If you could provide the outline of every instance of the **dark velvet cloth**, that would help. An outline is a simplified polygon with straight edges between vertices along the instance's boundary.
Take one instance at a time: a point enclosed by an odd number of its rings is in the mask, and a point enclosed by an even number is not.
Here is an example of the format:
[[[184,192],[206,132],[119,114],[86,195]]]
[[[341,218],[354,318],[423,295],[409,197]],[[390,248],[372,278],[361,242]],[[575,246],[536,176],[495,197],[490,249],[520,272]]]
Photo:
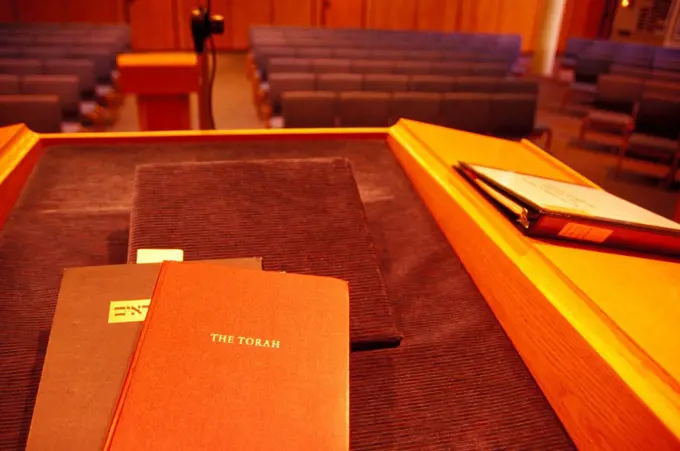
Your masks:
[[[183,248],[185,260],[196,260],[255,256],[263,257],[263,269],[340,278],[349,282],[350,300],[350,337],[352,350],[376,349],[398,345],[402,335],[395,324],[362,204],[349,161],[343,158],[321,159],[310,158],[251,161],[187,163],[140,166],[137,171],[130,225],[130,250],[127,262],[135,262],[138,248]]]
[[[28,430],[62,267],[125,263],[128,219],[133,194],[135,166],[146,163],[272,158],[345,157],[351,160],[397,325],[405,337],[398,348],[351,353],[351,437],[353,450],[518,450],[575,449],[569,437],[459,260],[383,141],[330,140],[326,141],[292,140],[204,144],[181,143],[140,146],[91,146],[50,148],[39,164],[0,238],[0,450],[23,450]]]

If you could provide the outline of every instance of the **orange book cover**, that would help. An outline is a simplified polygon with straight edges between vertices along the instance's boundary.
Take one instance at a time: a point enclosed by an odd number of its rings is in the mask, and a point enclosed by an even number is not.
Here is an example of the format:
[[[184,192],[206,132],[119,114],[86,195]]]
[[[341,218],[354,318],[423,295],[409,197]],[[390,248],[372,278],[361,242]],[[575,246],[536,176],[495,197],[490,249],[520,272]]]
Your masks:
[[[162,266],[143,328],[111,424],[105,446],[105,450],[283,450],[347,450],[349,446],[349,301],[347,282],[332,278],[237,269],[192,263],[165,262]]]

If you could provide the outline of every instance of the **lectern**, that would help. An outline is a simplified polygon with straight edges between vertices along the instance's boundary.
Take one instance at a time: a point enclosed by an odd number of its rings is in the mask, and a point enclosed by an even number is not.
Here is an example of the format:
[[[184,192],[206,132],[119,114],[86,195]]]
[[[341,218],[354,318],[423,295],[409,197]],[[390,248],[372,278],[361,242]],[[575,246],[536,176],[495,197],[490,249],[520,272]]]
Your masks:
[[[351,161],[392,305],[404,334],[400,347],[351,353],[351,449],[504,449],[568,449],[669,450],[680,448],[680,334],[680,263],[650,256],[608,251],[526,237],[450,166],[459,160],[592,186],[592,182],[529,142],[514,142],[403,120],[390,128],[166,132],[38,135],[20,125],[0,130],[0,228],[0,304],[4,313],[0,320],[0,367],[12,377],[0,395],[0,437],[16,444],[26,437],[42,358],[63,267],[125,263],[135,166],[144,163],[343,156]],[[149,82],[135,85],[127,70],[144,72],[145,68],[127,64],[124,56],[120,66],[130,88],[152,96],[169,94]],[[188,59],[183,83],[170,74],[152,79],[157,83],[172,78],[172,85],[192,86]],[[163,72],[164,63],[150,69]],[[154,109],[162,103],[152,98]]]
[[[136,94],[137,100],[140,131],[187,130],[191,129],[190,94],[198,92],[199,88],[200,72],[196,55],[191,52],[169,52],[165,53],[132,53],[118,55],[117,64],[120,74],[120,89],[124,94]]]

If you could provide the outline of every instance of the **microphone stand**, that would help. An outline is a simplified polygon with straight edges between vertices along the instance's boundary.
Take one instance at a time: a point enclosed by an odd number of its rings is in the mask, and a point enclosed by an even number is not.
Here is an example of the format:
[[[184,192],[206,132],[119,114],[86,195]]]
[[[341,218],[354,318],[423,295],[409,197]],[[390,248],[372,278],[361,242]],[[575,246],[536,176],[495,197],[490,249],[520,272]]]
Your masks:
[[[201,5],[191,12],[191,28],[194,47],[200,69],[200,87],[198,95],[199,128],[203,131],[216,128],[212,122],[211,101],[212,89],[211,85],[210,66],[209,57],[206,51],[206,42],[212,35],[216,34],[220,35],[224,33],[224,17],[216,14],[212,15],[210,11],[210,7],[205,7]],[[216,64],[215,60],[212,64]]]

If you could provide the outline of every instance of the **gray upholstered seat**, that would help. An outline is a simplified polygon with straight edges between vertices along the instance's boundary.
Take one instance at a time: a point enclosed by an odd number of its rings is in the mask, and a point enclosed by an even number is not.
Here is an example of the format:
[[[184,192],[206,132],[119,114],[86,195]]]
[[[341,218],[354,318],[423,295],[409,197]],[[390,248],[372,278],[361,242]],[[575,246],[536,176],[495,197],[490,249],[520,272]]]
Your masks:
[[[365,59],[361,60],[352,60],[351,65],[351,72],[365,74],[380,74],[393,73],[396,62],[389,60],[381,61],[383,60],[376,60]]]
[[[635,150],[654,150],[672,153],[680,151],[680,145],[677,139],[673,139],[638,133],[633,133],[628,139],[628,148]]]
[[[61,58],[67,56],[69,52],[67,48],[54,46],[56,47],[28,47],[23,49],[22,56],[24,58],[34,58],[38,59],[55,58]]]
[[[316,73],[346,73],[350,72],[350,64],[351,60],[347,59],[329,59],[316,59],[312,60],[312,70]]]
[[[499,81],[497,88],[498,93],[517,93],[538,94],[539,86],[537,80],[523,79],[519,79],[512,78]]]
[[[307,58],[312,59],[327,58],[331,58],[332,52],[330,48],[313,47],[311,48],[298,48],[296,51],[296,56],[299,58]]]
[[[426,92],[394,92],[392,98],[390,112],[390,122],[394,123],[401,118],[405,118],[433,124],[437,123],[441,110],[442,98],[441,94]]]
[[[0,73],[21,75],[34,74],[38,74],[42,73],[42,64],[40,60],[36,59],[22,59],[2,58],[0,61]]]
[[[66,114],[75,114],[79,113],[79,105],[80,95],[79,80],[77,76],[69,75],[26,75],[21,78],[21,90],[23,94],[46,95],[58,95],[62,111]]]
[[[446,61],[442,62],[433,62],[431,65],[431,74],[436,75],[454,76],[463,75],[468,72],[471,65],[470,63],[460,62],[451,62]]]
[[[336,118],[335,109],[337,96],[335,92],[323,91],[292,91],[283,93],[282,98],[282,111],[284,122],[286,128],[329,127],[334,127],[336,124]]]
[[[479,93],[464,93],[450,93],[444,94],[442,105],[441,124],[448,127],[461,130],[484,134],[490,132],[491,95]]]
[[[475,77],[465,76],[463,77],[457,77],[454,88],[456,92],[492,93],[497,92],[499,85],[503,82],[503,78],[489,77]]]
[[[338,58],[355,59],[371,59],[371,50],[367,49],[353,48],[340,48],[338,49],[330,49],[333,56]]]
[[[20,123],[25,123],[32,131],[43,133],[57,133],[61,131],[61,124],[62,118],[59,97],[55,95],[8,95],[4,96],[0,96],[0,126],[5,126]]]
[[[363,74],[345,73],[341,73],[337,74],[333,73],[323,73],[317,75],[316,82],[316,89],[320,91],[332,91],[336,92],[343,91],[359,91],[363,89]]]
[[[394,72],[398,74],[411,75],[425,75],[430,73],[431,63],[427,61],[398,61],[395,65]]]
[[[316,79],[314,74],[310,73],[272,73],[269,78],[269,102],[274,113],[280,112],[281,100],[281,95],[287,91],[311,91],[316,89]]]
[[[363,90],[366,91],[392,92],[403,91],[408,91],[409,79],[408,75],[394,74],[365,74],[363,82]]]
[[[270,75],[274,73],[306,73],[310,71],[312,67],[312,62],[310,59],[302,58],[293,58],[287,57],[285,58],[270,58],[269,62],[268,71]]]
[[[456,77],[439,75],[415,75],[410,78],[410,91],[441,93],[452,92],[454,89]]]
[[[521,138],[530,135],[534,129],[535,118],[537,106],[537,94],[495,94],[491,98],[489,133],[495,136],[507,138]]]
[[[0,95],[19,94],[21,93],[20,88],[19,76],[11,74],[0,74]]]
[[[387,126],[389,120],[390,94],[379,92],[345,92],[339,94],[338,105],[338,115],[341,127],[374,127]]]
[[[103,82],[109,81],[113,70],[115,69],[116,57],[112,52],[94,47],[86,46],[72,46],[69,50],[67,58],[86,59],[92,61],[97,79]]]
[[[477,76],[492,77],[502,77],[506,75],[508,71],[508,66],[505,64],[492,62],[490,63],[473,63],[471,66],[471,75]]]
[[[96,78],[94,70],[94,65],[91,61],[84,59],[49,59],[43,61],[43,73],[50,75],[74,75],[78,77],[80,86],[81,93],[91,93],[95,91],[96,85]]]

